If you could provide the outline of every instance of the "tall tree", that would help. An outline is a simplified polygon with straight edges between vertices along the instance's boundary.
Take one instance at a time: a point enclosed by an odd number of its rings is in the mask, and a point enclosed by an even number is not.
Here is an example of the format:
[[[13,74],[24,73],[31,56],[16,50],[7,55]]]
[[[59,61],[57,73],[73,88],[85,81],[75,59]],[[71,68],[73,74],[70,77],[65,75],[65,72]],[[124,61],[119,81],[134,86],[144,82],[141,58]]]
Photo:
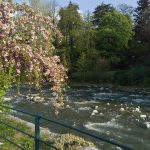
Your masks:
[[[150,45],[150,7],[144,11],[142,15],[142,20],[144,20],[145,24],[144,22],[143,29],[143,38],[146,39],[146,43],[147,41]]]
[[[135,17],[135,37],[136,39],[142,41],[140,42],[144,42],[148,40],[144,38],[146,37],[143,35],[143,27],[145,24],[146,23],[143,17],[142,16],[145,11],[150,7],[150,0],[139,0],[138,2],[138,6],[135,11],[136,12]]]
[[[95,34],[95,31],[93,27],[92,20],[92,16],[88,10],[84,15],[82,30],[81,28],[80,33],[80,37],[79,37],[77,42],[78,47],[77,47],[80,51],[80,55],[77,62],[77,70],[78,72],[82,72],[82,71],[84,72],[89,70],[93,64],[93,59],[95,52],[94,54],[95,50],[94,52],[95,44],[94,38]]]
[[[101,3],[101,5],[99,5],[96,7],[94,12],[92,13],[94,14],[93,19],[93,23],[96,28],[100,27],[102,19],[105,14],[109,12],[112,12],[116,9],[112,6],[110,5],[112,4],[107,4]]]
[[[97,47],[100,51],[101,55],[110,56],[110,57],[115,56],[124,48],[127,47],[128,43],[128,42],[132,37],[132,21],[127,16],[122,14],[118,12],[111,12],[113,13],[108,13],[102,18],[101,27],[98,31],[97,36]],[[116,59],[117,57],[114,59]]]
[[[78,46],[78,42],[77,42],[80,36],[80,32],[83,22],[81,16],[79,12],[79,6],[70,2],[68,6],[65,8],[61,8],[59,13],[60,19],[58,25],[64,37],[62,43],[65,50],[65,54],[64,59],[66,56],[68,63],[69,67],[74,66],[79,56],[79,49],[77,48]]]
[[[84,19],[81,35],[81,39],[80,39],[82,43],[82,48],[86,54],[90,55],[91,54],[91,50],[95,47],[94,38],[95,33],[92,22],[92,16],[90,12],[88,10],[86,14],[85,12]]]

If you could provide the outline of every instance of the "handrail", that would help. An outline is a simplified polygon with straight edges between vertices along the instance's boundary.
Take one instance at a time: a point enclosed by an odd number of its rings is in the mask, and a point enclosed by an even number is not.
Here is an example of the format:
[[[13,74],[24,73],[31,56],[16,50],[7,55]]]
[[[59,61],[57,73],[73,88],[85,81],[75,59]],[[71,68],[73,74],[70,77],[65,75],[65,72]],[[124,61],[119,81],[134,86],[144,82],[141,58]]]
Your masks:
[[[0,107],[3,107],[7,109],[12,110],[25,114],[29,115],[33,117],[35,117],[37,115],[27,112],[17,109],[15,109],[11,107],[3,105],[0,105]]]
[[[7,124],[1,121],[0,120],[0,124],[2,124],[15,130],[28,136],[29,136],[29,137],[34,139],[35,137],[17,128],[13,126]],[[59,150],[57,148],[51,145],[44,141],[40,139],[39,140],[39,141],[47,146],[51,147],[57,150]]]
[[[25,135],[30,136],[28,137],[33,138],[35,137],[31,135],[13,126],[9,125],[4,122],[0,121],[0,124],[2,124],[17,131],[23,133]]]
[[[134,149],[124,144],[121,144],[114,141],[113,139],[105,138],[101,136],[97,136],[93,134],[87,132],[68,125],[60,122],[49,119],[42,116],[38,114],[34,114],[27,112],[21,110],[6,106],[2,105],[0,105],[2,107],[12,110],[23,113],[24,114],[30,115],[34,117],[35,117],[35,136],[33,136],[23,131],[22,131],[19,129],[10,125],[8,125],[5,123],[1,121],[0,120],[0,124],[3,124],[9,127],[13,128],[13,129],[23,133],[23,134],[27,135],[31,138],[34,138],[35,140],[35,150],[39,150],[39,144],[40,142],[44,144],[57,150],[59,149],[53,146],[54,145],[49,144],[46,142],[41,140],[40,137],[40,127],[39,129],[40,123],[40,119],[53,123],[66,128],[70,129],[79,133],[82,133],[83,134],[99,140],[105,142],[106,142],[113,145],[124,149],[125,150],[134,150]]]
[[[126,145],[123,145],[116,142],[112,139],[106,139],[106,138],[94,135],[85,131],[83,131],[79,129],[73,127],[65,124],[63,123],[62,123],[52,120],[42,117],[40,118],[46,121],[48,121],[61,126],[65,127],[70,129],[81,133],[85,135],[87,135],[96,139],[109,143],[124,149],[127,150],[134,150]]]
[[[39,139],[40,143],[46,144],[45,145],[55,149],[55,150],[59,150],[59,149],[52,145],[51,145],[44,141],[40,139],[40,141]]]
[[[0,137],[14,145],[22,150],[26,150],[25,149],[14,142],[1,135],[0,136]]]

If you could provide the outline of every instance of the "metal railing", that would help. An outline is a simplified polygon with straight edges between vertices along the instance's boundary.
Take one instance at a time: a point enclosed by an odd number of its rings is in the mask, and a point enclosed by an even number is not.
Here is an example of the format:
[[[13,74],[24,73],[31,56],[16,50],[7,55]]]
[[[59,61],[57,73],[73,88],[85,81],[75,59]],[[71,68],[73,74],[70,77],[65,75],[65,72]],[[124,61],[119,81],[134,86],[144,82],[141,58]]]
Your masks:
[[[5,108],[9,110],[13,110],[17,112],[32,116],[34,119],[35,129],[34,136],[21,130],[18,128],[10,125],[2,121],[0,121],[0,125],[1,124],[22,133],[23,134],[28,136],[33,139],[34,139],[35,150],[40,150],[40,143],[42,143],[47,146],[56,150],[60,150],[58,148],[52,145],[52,143],[50,144],[44,141],[40,138],[40,120],[43,120],[60,126],[63,127],[70,129],[79,133],[93,138],[100,141],[106,142],[113,145],[121,148],[125,150],[135,150],[127,145],[121,144],[117,142],[116,142],[112,139],[101,137],[103,136],[98,136],[87,132],[74,127],[68,125],[63,123],[46,118],[45,118],[38,113],[36,114],[34,114],[17,109],[12,108],[7,106],[1,105],[0,104],[0,108]],[[5,137],[2,135],[0,135],[0,139],[1,138],[9,142],[22,150],[26,150],[23,147],[12,141],[6,137]]]

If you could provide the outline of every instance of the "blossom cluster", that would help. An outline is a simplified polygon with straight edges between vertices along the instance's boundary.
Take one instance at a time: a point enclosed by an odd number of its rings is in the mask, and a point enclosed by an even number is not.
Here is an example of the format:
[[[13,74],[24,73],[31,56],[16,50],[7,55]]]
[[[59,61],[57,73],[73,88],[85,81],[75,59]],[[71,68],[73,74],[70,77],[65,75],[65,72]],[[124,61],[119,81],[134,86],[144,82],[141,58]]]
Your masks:
[[[54,91],[57,102],[63,104],[62,93],[67,76],[66,73],[67,70],[61,65],[59,57],[55,55],[55,48],[53,44],[53,40],[57,37],[57,39],[61,40],[61,34],[57,28],[57,26],[53,24],[52,19],[49,17],[42,16],[42,15],[33,11],[31,7],[25,4],[13,4],[6,2],[1,2],[0,5],[0,70],[6,71],[7,73],[10,67],[14,70],[12,74],[15,82],[18,77],[23,77],[24,80],[30,82],[35,83],[36,86],[40,86],[43,81],[49,81],[53,85],[51,89]]]

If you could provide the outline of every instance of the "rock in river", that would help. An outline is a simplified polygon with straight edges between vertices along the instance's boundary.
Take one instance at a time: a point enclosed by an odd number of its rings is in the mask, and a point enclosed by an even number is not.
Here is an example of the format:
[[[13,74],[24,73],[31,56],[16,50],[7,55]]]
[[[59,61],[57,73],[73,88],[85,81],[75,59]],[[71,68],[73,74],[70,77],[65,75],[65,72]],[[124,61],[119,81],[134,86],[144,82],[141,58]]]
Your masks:
[[[92,114],[90,115],[93,116],[98,113],[98,110],[93,110]]]
[[[144,122],[139,125],[143,128],[148,129],[150,128],[150,122],[144,121],[146,122]]]
[[[148,116],[144,115],[140,115],[140,118],[146,118]]]
[[[98,106],[95,106],[95,109],[98,109]]]
[[[99,149],[92,147],[86,147],[82,150],[99,150]]]
[[[124,108],[120,108],[121,113],[122,112],[126,110]]]

